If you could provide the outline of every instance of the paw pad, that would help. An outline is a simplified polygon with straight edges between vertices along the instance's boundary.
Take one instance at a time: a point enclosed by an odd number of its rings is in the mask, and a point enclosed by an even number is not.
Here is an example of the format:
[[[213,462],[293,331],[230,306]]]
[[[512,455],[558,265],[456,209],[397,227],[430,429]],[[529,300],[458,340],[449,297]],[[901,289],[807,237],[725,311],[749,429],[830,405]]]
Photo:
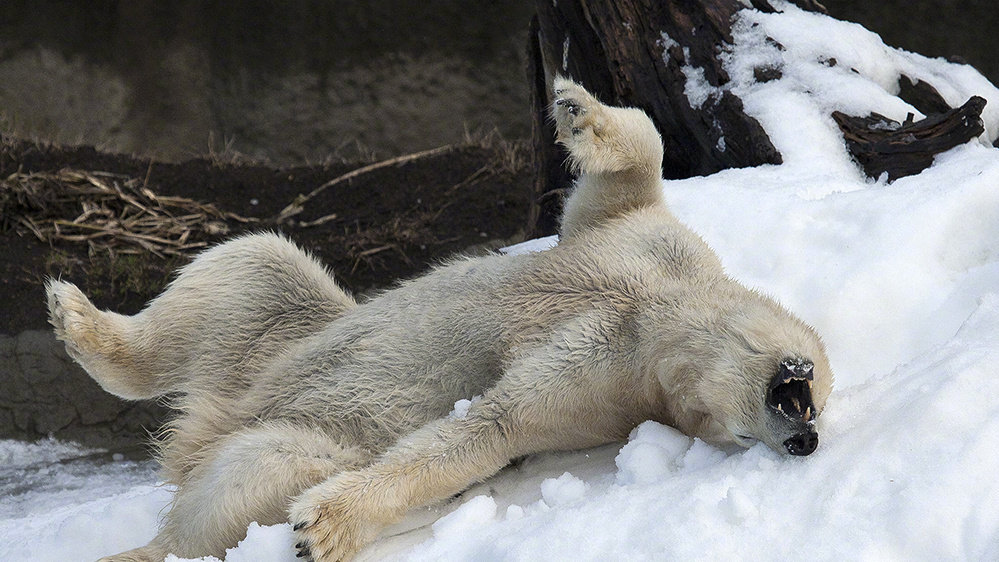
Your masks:
[[[555,104],[558,106],[564,107],[567,112],[573,116],[577,116],[583,113],[585,113],[585,109],[581,107],[577,101],[570,99],[560,98],[555,101]]]

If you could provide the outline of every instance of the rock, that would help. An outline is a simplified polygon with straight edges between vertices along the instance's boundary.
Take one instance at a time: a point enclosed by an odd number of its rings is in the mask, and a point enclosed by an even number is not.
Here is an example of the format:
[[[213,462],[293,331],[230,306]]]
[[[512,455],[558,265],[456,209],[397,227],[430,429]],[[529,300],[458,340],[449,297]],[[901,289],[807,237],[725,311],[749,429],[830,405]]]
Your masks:
[[[14,336],[0,335],[0,386],[5,390],[0,396],[0,437],[34,440],[50,436],[114,450],[136,446],[147,440],[148,432],[156,429],[166,417],[166,409],[153,402],[126,402],[105,392],[67,355],[62,342],[57,341],[50,331],[26,330]]]

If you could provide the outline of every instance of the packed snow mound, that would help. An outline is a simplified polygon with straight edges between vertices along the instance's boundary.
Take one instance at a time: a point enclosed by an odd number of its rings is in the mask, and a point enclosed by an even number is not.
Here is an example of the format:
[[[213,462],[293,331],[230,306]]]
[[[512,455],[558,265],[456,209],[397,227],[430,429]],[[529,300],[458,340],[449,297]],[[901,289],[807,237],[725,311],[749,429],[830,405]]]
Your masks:
[[[747,450],[721,450],[650,421],[635,428],[627,442],[580,452],[531,456],[447,503],[414,511],[362,554],[363,560],[468,561],[740,559],[808,558],[822,560],[999,560],[999,376],[999,152],[987,144],[999,131],[999,92],[972,69],[889,48],[863,28],[782,4],[783,13],[741,12],[727,63],[732,89],[768,132],[785,159],[783,165],[724,171],[710,176],[663,183],[672,210],[717,250],[730,275],[779,299],[825,336],[837,385],[818,423],[821,445],[810,457],[785,457],[759,444]],[[155,486],[150,467],[126,462],[46,464],[45,455],[71,454],[52,442],[27,450],[0,442],[0,506],[0,559],[14,561],[88,560],[142,545],[155,535],[158,515],[169,503],[169,491]],[[929,170],[891,183],[867,180],[849,157],[830,114],[834,109],[861,116],[874,111],[899,120],[916,111],[893,96],[900,74],[930,82],[954,106],[977,94],[987,99],[984,137],[940,155]],[[241,544],[227,553],[227,561],[294,561],[289,526],[252,527]],[[760,84],[752,80],[752,69],[763,64],[781,68],[781,78]],[[556,242],[549,238],[510,251],[539,251]],[[47,486],[17,486],[26,477]],[[467,403],[460,402],[452,415],[460,416]]]
[[[633,484],[649,484],[663,480],[679,470],[684,464],[685,455],[691,448],[692,439],[673,428],[648,420],[631,432],[628,443],[621,449],[615,460],[618,469],[616,476],[617,482],[624,485]]]

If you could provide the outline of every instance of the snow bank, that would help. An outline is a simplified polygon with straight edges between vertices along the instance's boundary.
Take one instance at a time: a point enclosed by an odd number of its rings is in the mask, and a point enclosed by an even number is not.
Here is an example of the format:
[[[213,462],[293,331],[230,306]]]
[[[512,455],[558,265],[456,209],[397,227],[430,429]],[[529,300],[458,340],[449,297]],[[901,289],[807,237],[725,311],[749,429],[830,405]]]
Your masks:
[[[976,94],[987,98],[985,141],[999,133],[999,92],[971,69],[892,49],[861,27],[785,6],[781,15],[744,11],[735,33],[736,45],[726,60],[733,88],[770,134],[786,163],[663,184],[672,209],[716,248],[731,275],[778,298],[824,334],[836,375],[836,388],[819,423],[821,444],[808,458],[785,458],[760,445],[747,450],[723,451],[650,421],[636,428],[627,442],[574,453],[533,456],[444,505],[416,510],[363,554],[362,559],[432,561],[740,559],[961,560],[999,559],[999,376],[999,151],[976,141],[942,154],[926,172],[889,184],[866,180],[849,158],[830,112],[836,109],[860,116],[873,110],[899,120],[915,110],[893,97],[900,73],[932,83],[953,106]],[[0,483],[6,485],[0,517],[0,560],[87,560],[143,544],[154,535],[156,515],[168,503],[168,491],[154,487],[151,469],[121,462],[81,465],[14,460],[22,454],[0,443]],[[295,561],[288,525],[250,528],[246,540],[227,554],[227,560]],[[781,78],[760,85],[751,81],[752,69],[762,64],[781,69]],[[23,477],[52,481],[53,486],[25,491],[9,483]],[[551,238],[513,251],[537,251],[555,243]],[[57,451],[61,445],[46,442],[38,450]]]
[[[0,560],[32,562],[90,560],[145,544],[155,533],[159,514],[170,502],[170,490],[155,485],[156,467],[154,462],[115,461],[95,450],[49,440],[33,444],[0,440],[0,528]]]

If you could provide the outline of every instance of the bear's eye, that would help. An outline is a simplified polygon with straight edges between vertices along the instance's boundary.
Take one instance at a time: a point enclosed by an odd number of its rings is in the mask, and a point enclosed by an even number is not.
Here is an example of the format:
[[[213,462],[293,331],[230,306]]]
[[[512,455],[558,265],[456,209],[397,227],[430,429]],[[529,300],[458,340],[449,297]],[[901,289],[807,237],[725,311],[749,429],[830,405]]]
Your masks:
[[[796,358],[782,360],[768,388],[766,402],[768,406],[780,414],[790,419],[797,419],[807,422],[812,421],[817,414],[812,399],[811,391],[813,376],[813,364],[808,360]]]

